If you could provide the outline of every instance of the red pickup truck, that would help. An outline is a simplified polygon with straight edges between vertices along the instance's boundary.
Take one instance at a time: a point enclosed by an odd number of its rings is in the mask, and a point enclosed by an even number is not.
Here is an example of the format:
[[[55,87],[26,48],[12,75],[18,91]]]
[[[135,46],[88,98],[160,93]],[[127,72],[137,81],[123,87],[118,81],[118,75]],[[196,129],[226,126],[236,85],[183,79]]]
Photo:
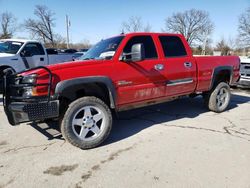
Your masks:
[[[190,48],[184,37],[178,34],[152,33],[131,33],[117,36],[101,41],[94,46],[78,61],[36,68],[20,73],[11,73],[10,69],[5,70],[4,108],[10,124],[14,125],[25,122],[58,118],[62,134],[66,140],[75,146],[84,149],[96,147],[102,143],[109,135],[112,125],[112,113],[168,101],[184,96],[202,95],[208,108],[215,112],[221,112],[226,109],[230,101],[230,84],[234,84],[239,78],[240,58],[235,56],[221,57],[194,57]]]

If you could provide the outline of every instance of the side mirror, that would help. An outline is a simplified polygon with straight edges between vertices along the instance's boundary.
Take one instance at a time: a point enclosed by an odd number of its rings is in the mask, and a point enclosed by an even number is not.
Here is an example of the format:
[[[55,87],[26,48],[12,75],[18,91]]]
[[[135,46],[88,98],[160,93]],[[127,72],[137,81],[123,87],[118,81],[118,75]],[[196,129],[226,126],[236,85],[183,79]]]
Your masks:
[[[145,59],[145,52],[144,45],[141,43],[136,43],[138,44],[134,44],[131,48],[131,52],[129,53],[124,53],[120,60],[126,61],[127,62],[131,61],[134,62],[141,61]]]
[[[141,61],[145,59],[145,52],[144,45],[141,43],[137,44],[134,44],[131,49],[131,61],[134,62]]]
[[[26,50],[24,50],[20,53],[21,57],[31,57],[32,56],[30,52]]]

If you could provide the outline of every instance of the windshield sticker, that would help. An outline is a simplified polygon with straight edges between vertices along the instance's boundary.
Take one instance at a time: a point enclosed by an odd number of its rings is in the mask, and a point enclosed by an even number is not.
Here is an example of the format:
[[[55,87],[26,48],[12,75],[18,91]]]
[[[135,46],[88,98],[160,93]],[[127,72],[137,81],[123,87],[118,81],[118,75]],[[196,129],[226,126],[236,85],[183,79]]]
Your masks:
[[[18,42],[12,42],[13,45],[17,45],[21,46],[22,44]]]
[[[99,57],[104,58],[109,57],[113,57],[115,53],[115,51],[109,51],[101,53]]]

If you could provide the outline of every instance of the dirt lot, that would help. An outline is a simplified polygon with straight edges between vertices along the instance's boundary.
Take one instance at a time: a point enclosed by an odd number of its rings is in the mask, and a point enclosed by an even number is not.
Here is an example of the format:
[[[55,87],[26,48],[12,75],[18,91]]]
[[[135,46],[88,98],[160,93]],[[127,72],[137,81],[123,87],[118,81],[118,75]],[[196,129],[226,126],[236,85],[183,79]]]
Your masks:
[[[126,187],[230,187],[250,187],[250,92],[246,90],[239,90],[234,92],[229,110],[220,114],[210,112],[205,109],[201,98],[191,99],[187,98],[147,108],[121,113],[120,119],[116,121],[110,137],[102,146],[95,149],[85,151],[74,147],[64,141],[57,129],[57,125],[37,124],[25,124],[14,127],[9,126],[1,105],[0,108],[0,188],[11,187]]]

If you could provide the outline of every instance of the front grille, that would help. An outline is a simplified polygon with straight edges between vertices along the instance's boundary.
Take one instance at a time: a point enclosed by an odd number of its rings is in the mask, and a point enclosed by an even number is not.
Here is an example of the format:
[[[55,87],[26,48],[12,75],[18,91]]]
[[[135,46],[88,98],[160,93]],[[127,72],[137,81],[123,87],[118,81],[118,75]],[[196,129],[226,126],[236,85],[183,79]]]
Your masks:
[[[248,63],[241,63],[240,71],[240,75],[244,77],[250,77],[250,64]]]

